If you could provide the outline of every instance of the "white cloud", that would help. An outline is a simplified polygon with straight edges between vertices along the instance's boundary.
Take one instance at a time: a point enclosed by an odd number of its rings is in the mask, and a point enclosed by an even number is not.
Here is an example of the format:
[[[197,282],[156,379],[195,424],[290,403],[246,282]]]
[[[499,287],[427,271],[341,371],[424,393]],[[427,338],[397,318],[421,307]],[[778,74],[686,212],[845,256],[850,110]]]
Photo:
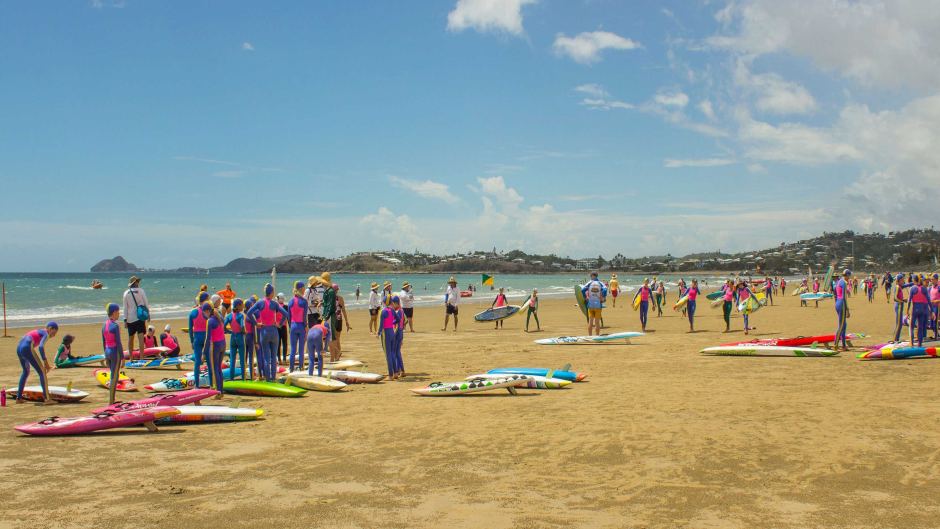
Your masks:
[[[673,91],[664,91],[657,93],[654,97],[655,102],[665,107],[675,107],[681,109],[688,105],[690,97],[681,91],[671,90]]]
[[[534,4],[537,0],[459,0],[448,16],[447,30],[458,32],[471,28],[479,32],[490,32],[505,33],[518,36],[524,34],[522,9],[525,5]]]
[[[445,184],[428,180],[420,181],[401,178],[393,175],[388,178],[394,186],[411,191],[422,197],[427,198],[441,200],[451,204],[459,202],[459,198],[450,192],[449,187]]]
[[[705,158],[703,159],[665,159],[663,163],[663,167],[670,168],[705,167],[714,167],[730,165],[737,163],[736,160],[728,158]]]
[[[245,172],[241,170],[227,170],[225,171],[219,171],[212,173],[212,176],[224,178],[237,178],[241,177]]]
[[[785,80],[780,76],[774,73],[752,74],[746,60],[737,61],[734,76],[735,85],[743,89],[745,93],[754,95],[756,99],[755,105],[757,109],[765,113],[779,115],[812,113],[817,107],[816,101],[806,88],[797,83]]]
[[[246,41],[242,43],[241,48],[242,50],[247,51],[255,51],[255,48],[251,42]]]
[[[583,98],[580,104],[589,108],[600,110],[623,109],[632,109],[636,107],[632,104],[617,100],[607,99]]]
[[[591,64],[601,60],[601,52],[606,49],[621,50],[632,50],[642,46],[637,42],[607,31],[582,32],[574,37],[568,37],[561,32],[556,36],[553,46],[554,52],[560,56],[567,56],[581,64]]]
[[[701,113],[707,118],[711,121],[716,121],[717,117],[713,108],[711,101],[707,100],[702,100],[697,106]]]
[[[587,84],[583,84],[575,87],[575,91],[577,91],[588,95],[589,96],[597,98],[604,98],[609,97],[609,93],[600,85],[591,83]]]
[[[711,45],[731,50],[743,56],[752,57],[781,52],[809,58],[821,69],[836,72],[867,86],[894,88],[906,87],[925,91],[934,90],[940,83],[940,13],[935,0],[913,0],[886,2],[881,0],[833,1],[803,0],[752,0],[730,3],[715,16],[726,28],[724,32],[709,39]]]
[[[386,244],[390,244],[397,248],[405,248],[426,247],[430,241],[421,235],[416,225],[409,216],[404,214],[400,215],[393,212],[385,206],[380,206],[376,213],[369,214],[362,217],[359,222],[360,226],[373,233],[383,233],[383,238],[387,238]]]

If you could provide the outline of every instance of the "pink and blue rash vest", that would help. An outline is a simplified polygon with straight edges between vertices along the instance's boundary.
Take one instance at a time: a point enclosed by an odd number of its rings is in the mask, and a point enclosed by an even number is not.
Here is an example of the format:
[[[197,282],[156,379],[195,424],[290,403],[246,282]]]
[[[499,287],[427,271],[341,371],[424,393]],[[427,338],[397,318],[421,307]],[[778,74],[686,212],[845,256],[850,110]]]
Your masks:
[[[496,298],[494,303],[494,307],[502,307],[507,305],[507,299],[505,295],[506,294],[498,294]]]
[[[288,304],[288,310],[290,314],[290,322],[304,324],[306,323],[306,315],[308,311],[308,304],[305,298],[298,295],[295,295]]]
[[[743,302],[751,297],[751,292],[746,286],[738,287],[738,296],[739,302]]]
[[[44,329],[37,329],[30,331],[26,334],[30,339],[34,347],[38,347],[42,343],[48,338],[48,332]]]
[[[845,298],[845,294],[848,287],[844,279],[840,279],[840,280],[836,282],[834,289],[834,299],[839,300]]]
[[[207,326],[211,342],[216,343],[225,341],[224,325],[217,315],[214,314],[208,319]]]
[[[244,334],[246,328],[244,314],[239,312],[234,312],[227,315],[225,319],[225,322],[233,335],[240,334]]]
[[[381,319],[382,329],[393,329],[395,325],[399,320],[395,311],[389,307],[387,307],[382,310]]]
[[[163,335],[162,345],[172,350],[178,347],[178,343],[172,335],[168,334]]]
[[[691,301],[696,301],[697,296],[700,291],[699,291],[698,287],[690,287],[688,291],[687,290],[688,300]]]
[[[102,328],[102,335],[105,348],[110,349],[118,348],[120,341],[120,330],[118,325],[111,319],[107,319]]]
[[[191,318],[191,328],[192,332],[206,332],[207,325],[207,321],[201,309],[197,307],[194,311],[196,313],[194,317]]]
[[[642,286],[639,290],[640,301],[649,301],[652,292],[650,288],[647,286]]]
[[[926,290],[924,287],[915,285],[910,290],[910,299],[911,303],[916,304],[928,304],[929,302]]]
[[[254,318],[254,322],[264,326],[274,326],[279,320],[278,315],[285,318],[289,316],[286,310],[274,300],[268,298],[264,298],[253,305],[246,315],[250,318]]]
[[[723,287],[724,292],[723,301],[728,302],[733,301],[734,297],[734,288],[726,284]]]
[[[931,302],[935,301],[940,300],[940,286],[935,285],[930,287],[929,292],[929,298]]]

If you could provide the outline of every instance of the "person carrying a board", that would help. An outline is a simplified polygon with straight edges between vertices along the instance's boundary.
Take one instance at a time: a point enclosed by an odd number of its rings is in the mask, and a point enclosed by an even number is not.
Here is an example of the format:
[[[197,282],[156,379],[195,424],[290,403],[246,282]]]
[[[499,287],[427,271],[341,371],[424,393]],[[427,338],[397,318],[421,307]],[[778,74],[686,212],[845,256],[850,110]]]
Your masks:
[[[451,276],[448,282],[448,286],[445,292],[444,305],[445,303],[445,316],[444,325],[441,331],[446,331],[450,316],[453,315],[454,319],[454,332],[457,332],[458,320],[458,307],[460,299],[460,292],[455,278]]]
[[[733,283],[731,279],[727,279],[722,289],[724,293],[722,299],[723,318],[726,325],[725,333],[730,332],[730,317],[734,303],[735,291]]]
[[[49,321],[44,328],[30,331],[23,336],[17,346],[17,356],[20,362],[22,371],[19,381],[15,403],[24,403],[23,393],[30,371],[31,365],[37,371],[43,391],[44,403],[47,404],[52,402],[49,396],[47,381],[47,374],[52,368],[47,360],[44,348],[46,342],[57,334],[58,324],[53,321]],[[39,364],[42,359],[42,365]]]
[[[643,285],[638,290],[633,299],[633,303],[635,306],[637,298],[639,298],[639,307],[638,307],[640,318],[642,332],[646,332],[646,329],[648,321],[648,313],[650,306],[650,302],[653,295],[650,287],[648,278],[644,278]]]
[[[686,293],[688,299],[686,304],[687,312],[690,328],[690,332],[694,332],[694,317],[696,309],[696,303],[697,295],[701,292],[698,286],[698,279],[693,279],[689,288]]]
[[[736,290],[739,307],[743,315],[744,329],[745,335],[749,334],[750,327],[749,324],[749,310],[747,310],[746,302],[753,295],[746,281],[740,278]],[[744,309],[740,308],[743,303]]]
[[[491,309],[503,307],[508,305],[508,301],[506,296],[504,292],[504,288],[500,287],[497,295],[491,305]],[[503,319],[498,319],[495,323],[495,329],[499,329],[503,327]]]
[[[534,316],[537,327],[537,331],[541,332],[538,316],[538,289],[533,289],[532,293],[526,305],[527,314],[526,319],[525,332],[529,332],[529,326],[530,318]]]
[[[108,318],[105,322],[102,328],[102,339],[103,351],[110,371],[109,394],[109,404],[114,404],[115,400],[115,394],[124,358],[119,325],[116,323],[120,315],[120,306],[112,302],[108,307],[107,312]]]
[[[588,312],[588,336],[592,335],[595,331],[598,336],[601,332],[601,325],[603,304],[606,300],[608,292],[607,287],[597,279],[599,273],[592,271],[590,275],[591,279],[587,284],[582,287],[582,293],[584,296]]]

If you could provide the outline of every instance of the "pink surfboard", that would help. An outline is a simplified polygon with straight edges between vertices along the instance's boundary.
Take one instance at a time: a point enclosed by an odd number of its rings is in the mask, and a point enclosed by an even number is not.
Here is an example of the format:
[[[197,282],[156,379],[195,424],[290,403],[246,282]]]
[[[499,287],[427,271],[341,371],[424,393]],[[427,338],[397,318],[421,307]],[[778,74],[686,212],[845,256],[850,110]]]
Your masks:
[[[52,417],[34,423],[15,426],[14,429],[24,434],[39,436],[66,435],[74,435],[121,427],[140,425],[154,420],[179,414],[180,412],[177,408],[165,406],[158,406],[149,408],[113,413],[105,413],[89,416],[68,418]]]
[[[164,353],[168,353],[172,350],[169,348],[160,346],[160,347],[145,348],[143,352],[143,358],[138,350],[129,351],[125,350],[123,354],[125,359],[139,359],[159,356]]]
[[[92,410],[92,414],[127,411],[138,409],[150,408],[158,406],[177,406],[193,404],[218,394],[218,391],[210,389],[201,388],[199,389],[194,389],[168,394],[162,394],[142,399],[126,402],[118,402],[109,406]]]

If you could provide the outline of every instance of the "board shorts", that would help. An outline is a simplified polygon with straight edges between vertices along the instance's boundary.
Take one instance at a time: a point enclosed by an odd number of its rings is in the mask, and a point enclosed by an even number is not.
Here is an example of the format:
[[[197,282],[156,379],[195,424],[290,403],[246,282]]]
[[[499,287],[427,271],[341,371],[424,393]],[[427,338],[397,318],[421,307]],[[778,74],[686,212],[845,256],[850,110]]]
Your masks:
[[[339,319],[341,320],[335,320],[336,322],[336,326],[334,327],[330,326],[332,331],[337,337],[342,333],[343,327],[343,320]]]
[[[450,314],[457,315],[458,313],[458,306],[447,304],[446,307],[446,314]]]
[[[231,303],[222,302],[221,306],[222,305],[225,308],[230,309],[231,307]]]
[[[414,310],[413,308],[403,308],[404,315],[408,318],[412,318]]]
[[[321,322],[321,318],[319,313],[315,313],[311,314],[307,314],[307,327],[313,327]]]
[[[370,316],[374,316],[378,315],[380,309],[378,308],[370,308],[369,311]]]
[[[619,291],[615,289],[613,290],[611,290],[611,294],[614,298],[618,297]]]
[[[588,316],[589,318],[600,319],[602,316],[602,309],[588,309]]]
[[[146,321],[138,320],[133,322],[127,322],[126,327],[128,334],[132,336],[136,334],[146,334]]]

